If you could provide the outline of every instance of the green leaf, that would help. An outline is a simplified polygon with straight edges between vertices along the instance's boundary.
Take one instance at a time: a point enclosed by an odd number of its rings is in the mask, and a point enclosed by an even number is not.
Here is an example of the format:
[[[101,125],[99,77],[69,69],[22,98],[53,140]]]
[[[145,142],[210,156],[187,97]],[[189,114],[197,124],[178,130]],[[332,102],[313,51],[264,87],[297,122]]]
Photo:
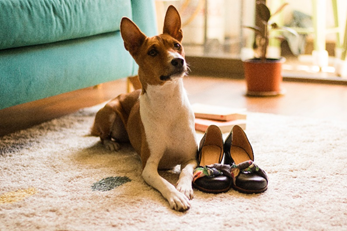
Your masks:
[[[273,39],[277,39],[281,41],[284,41],[285,39],[285,37],[281,36],[271,36],[268,38]]]
[[[273,28],[273,30],[280,31],[287,31],[296,36],[298,36],[298,34],[294,29],[287,27],[276,27],[278,28]]]
[[[260,28],[256,26],[242,26],[245,28],[252,29],[253,30],[258,34],[262,36],[263,36],[263,34],[261,28]]]
[[[282,11],[284,7],[288,5],[288,3],[285,3],[281,5],[271,16],[272,17],[277,14],[281,12]]]
[[[257,10],[258,14],[262,21],[266,22],[266,24],[269,20],[271,16],[270,11],[267,6],[263,3],[257,3]]]
[[[278,23],[271,23],[271,28],[274,29],[278,29],[280,27],[276,24]]]

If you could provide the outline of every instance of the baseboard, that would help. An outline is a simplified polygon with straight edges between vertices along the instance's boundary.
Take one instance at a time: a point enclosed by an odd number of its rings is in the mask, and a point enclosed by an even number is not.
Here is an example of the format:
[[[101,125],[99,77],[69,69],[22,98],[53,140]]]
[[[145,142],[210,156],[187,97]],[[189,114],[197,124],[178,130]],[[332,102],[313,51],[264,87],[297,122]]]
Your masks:
[[[26,103],[14,106],[0,110],[0,137],[20,130],[25,129],[44,122],[75,112],[82,108],[93,106],[102,103],[115,97],[119,94],[126,92],[126,79],[121,79],[113,81],[107,83],[98,85],[98,87],[90,87],[62,94]]]
[[[191,71],[190,74],[196,76],[212,76],[224,78],[239,79],[244,79],[243,62],[239,59],[227,57],[220,57],[198,56],[187,56],[186,59]],[[347,85],[347,79],[343,79],[339,77],[331,75],[327,76],[327,74],[323,73],[310,73],[306,72],[298,73],[297,71],[296,73],[283,71],[283,77],[284,81],[306,82],[319,83],[330,84]]]

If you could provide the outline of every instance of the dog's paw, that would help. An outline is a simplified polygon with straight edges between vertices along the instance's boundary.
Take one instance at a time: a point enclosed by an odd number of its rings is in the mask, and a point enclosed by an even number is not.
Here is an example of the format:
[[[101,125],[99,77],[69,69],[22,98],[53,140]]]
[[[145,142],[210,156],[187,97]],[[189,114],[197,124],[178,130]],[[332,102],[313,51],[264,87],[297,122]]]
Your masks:
[[[182,193],[177,191],[176,192],[171,194],[171,195],[168,199],[169,204],[171,208],[177,211],[185,211],[189,209],[191,207],[189,199]]]
[[[192,184],[191,181],[187,182],[183,182],[181,179],[177,184],[176,189],[180,192],[184,194],[187,198],[192,199],[194,198],[194,193],[192,188]]]
[[[104,140],[103,143],[106,148],[112,151],[116,151],[120,150],[121,147],[119,143],[116,142],[111,140]]]

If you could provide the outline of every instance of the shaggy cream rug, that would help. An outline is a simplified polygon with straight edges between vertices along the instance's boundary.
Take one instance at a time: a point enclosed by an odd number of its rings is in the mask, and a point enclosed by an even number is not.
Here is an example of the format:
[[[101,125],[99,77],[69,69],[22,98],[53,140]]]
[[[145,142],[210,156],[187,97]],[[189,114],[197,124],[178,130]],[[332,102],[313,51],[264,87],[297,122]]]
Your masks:
[[[265,193],[254,195],[247,195],[231,190],[226,193],[216,195],[203,193],[196,190],[191,209],[183,213],[171,210],[158,192],[146,184],[141,177],[141,162],[130,146],[126,146],[118,153],[106,150],[99,142],[97,137],[88,136],[89,130],[99,106],[82,110],[74,114],[48,122],[32,128],[3,137],[0,141],[0,230],[245,230],[347,230],[347,124],[326,120],[327,121],[253,113],[248,113],[247,126],[247,133],[255,151],[255,161],[269,174],[269,188]],[[178,179],[177,171],[160,173],[173,184]]]

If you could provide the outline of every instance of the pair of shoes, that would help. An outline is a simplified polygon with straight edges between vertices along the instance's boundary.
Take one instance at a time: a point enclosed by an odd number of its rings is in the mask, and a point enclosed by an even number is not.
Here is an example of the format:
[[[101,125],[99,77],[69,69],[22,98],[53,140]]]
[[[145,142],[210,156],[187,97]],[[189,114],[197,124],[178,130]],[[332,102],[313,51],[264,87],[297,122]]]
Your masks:
[[[266,173],[255,164],[253,150],[247,137],[242,128],[238,125],[234,126],[224,143],[221,131],[217,126],[211,124],[206,131],[199,145],[198,158],[199,166],[194,170],[193,186],[202,191],[210,193],[219,193],[228,191],[232,187],[236,190],[245,193],[258,193],[263,192],[267,189],[268,181]],[[224,156],[224,164],[222,164],[223,154]]]

